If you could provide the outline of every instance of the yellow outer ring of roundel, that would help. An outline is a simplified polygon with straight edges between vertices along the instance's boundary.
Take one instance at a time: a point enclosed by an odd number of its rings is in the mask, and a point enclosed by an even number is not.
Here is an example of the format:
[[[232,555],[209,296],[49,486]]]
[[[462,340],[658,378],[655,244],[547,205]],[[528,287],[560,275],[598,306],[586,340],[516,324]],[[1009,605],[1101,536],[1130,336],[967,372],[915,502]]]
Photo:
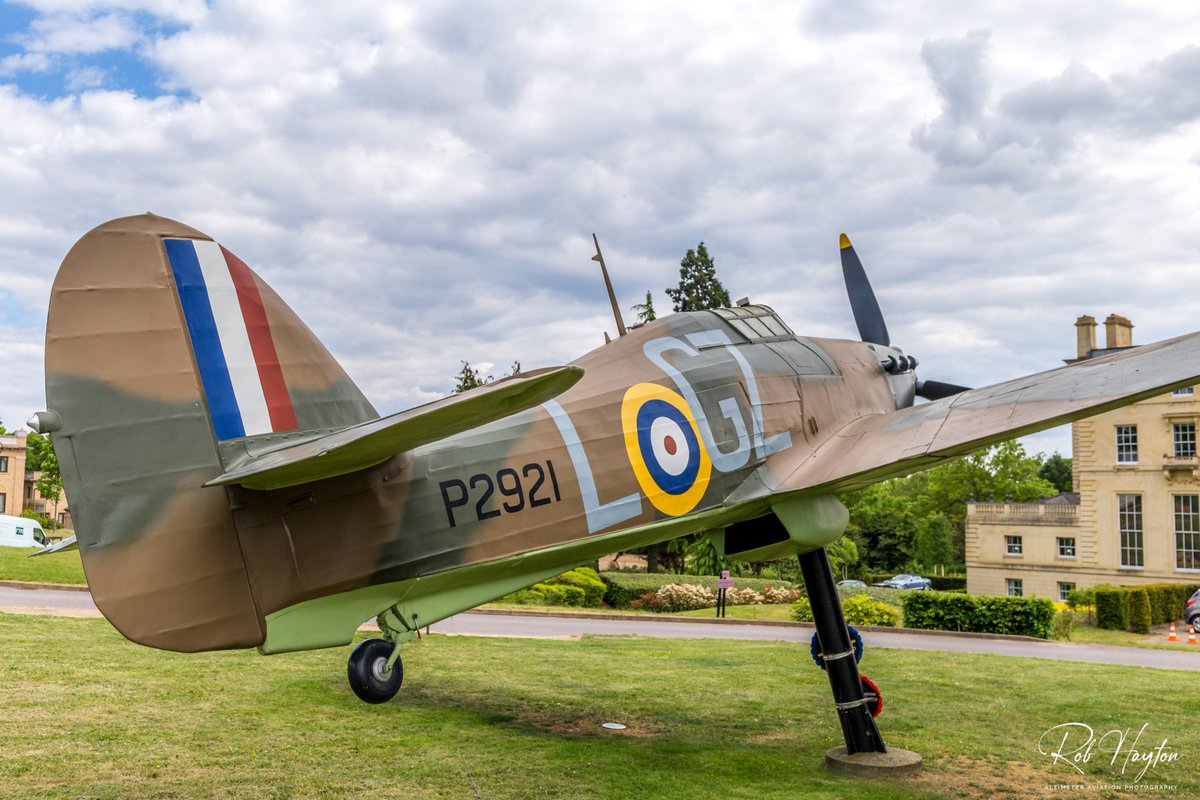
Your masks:
[[[683,397],[671,390],[658,384],[641,383],[631,386],[626,392],[622,403],[621,412],[625,443],[632,468],[641,488],[655,508],[668,515],[677,516],[687,513],[697,505],[707,489],[711,475],[711,461],[705,449],[692,412]],[[662,400],[679,410],[690,425],[698,449],[699,461],[696,479],[688,490],[680,494],[671,494],[663,490],[650,474],[638,441],[637,420],[638,411],[647,400]]]

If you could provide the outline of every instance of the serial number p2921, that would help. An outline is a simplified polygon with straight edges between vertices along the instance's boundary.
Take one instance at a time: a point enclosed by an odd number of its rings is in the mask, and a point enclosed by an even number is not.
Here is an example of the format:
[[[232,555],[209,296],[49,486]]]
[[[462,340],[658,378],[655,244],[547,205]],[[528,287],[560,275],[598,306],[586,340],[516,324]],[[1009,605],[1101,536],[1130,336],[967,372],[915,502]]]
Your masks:
[[[536,462],[527,463],[519,469],[503,468],[493,474],[481,473],[473,475],[466,481],[455,479],[440,482],[439,486],[450,528],[457,527],[455,509],[466,507],[474,496],[475,521],[480,521],[500,516],[502,512],[512,514],[531,508],[550,504],[562,500],[552,460],[547,460],[544,464]],[[500,494],[498,508],[487,508],[496,493]]]

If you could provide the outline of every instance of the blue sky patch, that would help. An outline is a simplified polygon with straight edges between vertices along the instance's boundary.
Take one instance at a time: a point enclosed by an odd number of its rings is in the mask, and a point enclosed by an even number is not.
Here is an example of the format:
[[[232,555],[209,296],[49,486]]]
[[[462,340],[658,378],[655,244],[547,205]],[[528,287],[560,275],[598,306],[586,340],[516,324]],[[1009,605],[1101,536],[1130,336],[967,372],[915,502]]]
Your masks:
[[[40,15],[35,11],[17,4],[0,2],[0,63],[7,59],[40,53],[46,56],[48,64],[28,67],[23,65],[0,67],[0,83],[14,85],[24,94],[49,99],[75,95],[90,90],[130,91],[140,97],[153,98],[165,95],[187,96],[186,92],[166,90],[163,86],[163,75],[156,65],[139,53],[140,43],[128,48],[113,48],[94,53],[55,52],[26,50],[25,40],[35,34],[33,27]],[[125,15],[145,38],[151,39],[169,36],[183,29],[181,25],[167,23],[151,15],[139,12]]]

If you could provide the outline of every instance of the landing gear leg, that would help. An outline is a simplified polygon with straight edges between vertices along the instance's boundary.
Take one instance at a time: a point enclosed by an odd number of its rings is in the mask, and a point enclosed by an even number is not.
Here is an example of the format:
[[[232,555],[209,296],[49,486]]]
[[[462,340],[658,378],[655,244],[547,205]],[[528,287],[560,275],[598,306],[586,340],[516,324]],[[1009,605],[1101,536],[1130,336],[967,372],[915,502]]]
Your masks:
[[[825,549],[821,548],[799,556],[804,581],[810,601],[821,652],[829,678],[845,742],[847,754],[863,753],[887,753],[887,748],[877,728],[861,683],[854,652],[836,588],[835,582]]]

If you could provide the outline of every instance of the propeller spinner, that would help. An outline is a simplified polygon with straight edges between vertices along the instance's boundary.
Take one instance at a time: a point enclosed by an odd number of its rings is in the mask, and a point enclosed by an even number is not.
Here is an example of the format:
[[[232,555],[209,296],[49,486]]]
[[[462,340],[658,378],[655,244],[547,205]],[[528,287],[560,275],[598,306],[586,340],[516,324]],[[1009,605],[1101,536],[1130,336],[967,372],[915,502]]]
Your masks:
[[[968,387],[932,380],[923,381],[916,378],[915,369],[919,363],[915,357],[905,355],[897,348],[892,348],[884,318],[864,268],[847,235],[842,233],[840,237],[840,249],[843,274],[853,315],[862,341],[881,347],[875,348],[886,353],[881,358],[881,365],[893,386],[899,408],[912,405],[914,394],[928,400],[937,400],[967,391]],[[899,376],[909,376],[907,381]]]

